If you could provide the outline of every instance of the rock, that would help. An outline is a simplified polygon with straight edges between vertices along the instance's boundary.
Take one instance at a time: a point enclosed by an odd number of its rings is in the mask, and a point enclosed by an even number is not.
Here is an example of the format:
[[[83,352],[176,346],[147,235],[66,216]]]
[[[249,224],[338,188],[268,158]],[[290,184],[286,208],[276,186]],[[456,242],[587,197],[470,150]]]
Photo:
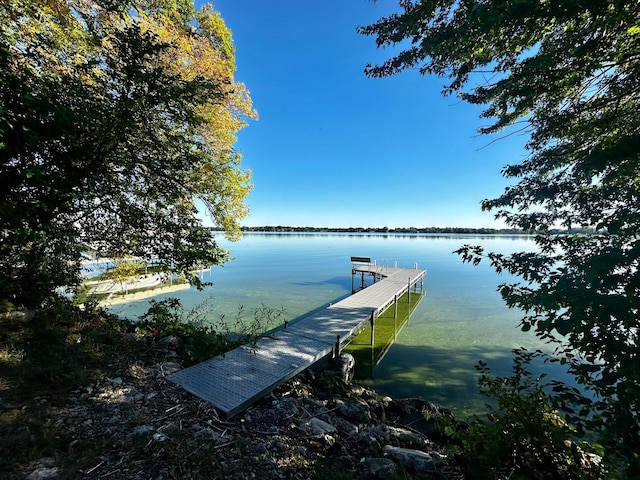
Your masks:
[[[120,377],[115,377],[117,378],[110,379],[110,383],[111,383],[114,385],[122,385],[123,383],[123,379]]]
[[[155,430],[154,429],[153,427],[149,425],[141,425],[136,427],[132,430],[131,435],[135,436],[144,435]]]
[[[263,442],[258,442],[254,447],[254,453],[257,455],[262,455],[267,453],[268,449],[265,443]]]
[[[342,354],[336,362],[335,369],[338,373],[340,377],[344,382],[348,384],[352,382],[355,371],[355,361],[354,357],[350,354]]]
[[[136,387],[129,385],[127,385],[120,389],[114,390],[113,394],[119,396],[123,403],[134,403],[143,399],[144,395],[137,391]]]
[[[170,335],[157,340],[156,344],[161,347],[168,349],[176,349],[178,346],[178,340],[175,336],[171,335]]]
[[[388,445],[383,447],[384,455],[394,460],[408,470],[418,473],[430,473],[435,471],[435,466],[432,457],[428,454],[419,450],[395,447]]]
[[[324,421],[314,417],[307,421],[300,424],[300,430],[310,435],[317,435],[328,434],[336,432],[336,427]]]
[[[161,372],[166,376],[170,375],[182,369],[181,365],[179,363],[173,362],[167,362],[159,366]]]
[[[44,480],[58,477],[59,471],[58,467],[55,467],[55,459],[48,457],[43,457],[30,467],[34,469],[31,473],[24,477],[24,480]]]
[[[405,446],[421,446],[425,445],[426,441],[424,437],[420,434],[407,429],[389,426],[388,430],[388,434],[389,438],[395,440],[399,444]]]
[[[332,420],[332,424],[340,431],[348,435],[353,435],[358,434],[359,430],[358,426],[354,424],[343,418],[335,416]]]
[[[366,444],[370,444],[374,440],[379,443],[388,443],[390,427],[384,424],[369,427],[361,431],[359,437],[362,442]]]
[[[24,480],[42,480],[54,478],[58,477],[59,471],[58,467],[50,467],[52,468],[44,467],[40,467],[35,470],[25,477]]]
[[[321,441],[324,445],[328,447],[332,447],[335,443],[336,439],[332,436],[327,434],[322,434],[318,436],[317,435],[317,439]]]
[[[361,459],[361,463],[365,466],[373,477],[380,480],[391,480],[397,478],[397,469],[396,465],[392,460],[384,458],[376,458],[366,457]]]
[[[159,442],[163,442],[169,439],[170,438],[166,435],[162,433],[155,433],[152,438],[154,439],[152,440]]]
[[[348,419],[355,420],[359,422],[366,423],[371,422],[371,413],[369,405],[362,401],[350,400],[342,401],[340,400],[336,402],[338,406],[337,410],[340,415]]]

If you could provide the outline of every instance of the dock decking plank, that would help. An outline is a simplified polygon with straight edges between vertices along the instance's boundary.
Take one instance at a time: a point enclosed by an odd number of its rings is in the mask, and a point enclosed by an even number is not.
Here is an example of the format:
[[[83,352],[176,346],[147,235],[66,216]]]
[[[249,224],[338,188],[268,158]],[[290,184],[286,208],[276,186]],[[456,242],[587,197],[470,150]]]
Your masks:
[[[229,417],[244,409],[276,387],[332,352],[338,336],[344,343],[371,318],[372,312],[379,313],[426,274],[426,270],[377,267],[370,265],[362,267],[364,272],[373,272],[372,267],[383,279],[343,300],[296,322],[284,329],[258,340],[254,346],[246,345],[201,363],[176,372],[167,378],[193,394],[211,403]]]

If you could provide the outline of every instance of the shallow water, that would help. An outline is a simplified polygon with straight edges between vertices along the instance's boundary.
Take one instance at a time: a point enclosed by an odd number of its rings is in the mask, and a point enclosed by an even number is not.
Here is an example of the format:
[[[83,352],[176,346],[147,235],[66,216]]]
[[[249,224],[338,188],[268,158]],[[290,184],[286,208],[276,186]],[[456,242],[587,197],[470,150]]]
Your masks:
[[[339,234],[267,234],[249,233],[237,244],[220,239],[220,245],[230,250],[235,260],[204,273],[204,280],[214,284],[202,292],[192,289],[158,297],[174,296],[180,298],[185,307],[190,308],[208,298],[214,318],[223,314],[229,319],[241,304],[249,311],[263,305],[284,310],[289,321],[350,294],[352,285],[350,256],[365,256],[376,260],[377,264],[410,268],[416,263],[427,270],[424,286],[426,294],[367,383],[383,394],[395,397],[420,397],[445,405],[461,416],[482,411],[485,400],[477,394],[475,365],[480,359],[487,361],[496,374],[508,374],[511,366],[511,350],[518,347],[551,350],[530,332],[524,333],[517,328],[521,312],[506,308],[496,289],[500,283],[516,280],[507,275],[498,275],[487,265],[472,266],[464,263],[452,252],[464,244],[483,245],[487,250],[505,253],[532,250],[535,246],[530,237],[522,236]],[[148,300],[113,307],[114,311],[129,317],[140,315],[148,308]],[[558,366],[536,365],[537,373],[544,370],[555,378],[566,377]]]

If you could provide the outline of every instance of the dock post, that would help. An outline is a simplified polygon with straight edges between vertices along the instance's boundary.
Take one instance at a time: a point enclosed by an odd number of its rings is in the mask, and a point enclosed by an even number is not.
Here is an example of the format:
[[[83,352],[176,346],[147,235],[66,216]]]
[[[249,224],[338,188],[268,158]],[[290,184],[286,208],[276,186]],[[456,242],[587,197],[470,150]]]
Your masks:
[[[411,295],[411,277],[409,277],[408,282],[408,291],[407,289],[408,297],[408,303],[410,303]]]
[[[394,295],[394,319],[397,318],[398,306],[398,294]]]
[[[334,348],[334,359],[337,359],[340,355],[340,335],[337,335],[336,342]]]
[[[372,347],[374,346],[375,338],[375,333],[374,326],[375,322],[374,320],[375,310],[372,310],[371,317],[370,315],[371,333],[370,342]]]
[[[394,316],[394,343],[397,339],[398,330],[397,325],[397,318],[398,317]]]

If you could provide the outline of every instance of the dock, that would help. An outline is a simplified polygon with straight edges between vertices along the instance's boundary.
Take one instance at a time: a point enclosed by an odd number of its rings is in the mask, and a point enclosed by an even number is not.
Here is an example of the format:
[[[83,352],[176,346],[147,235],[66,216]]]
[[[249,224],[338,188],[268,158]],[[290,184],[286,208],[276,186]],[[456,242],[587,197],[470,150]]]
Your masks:
[[[374,326],[376,317],[400,298],[405,293],[417,288],[418,283],[422,289],[426,270],[415,267],[411,269],[378,266],[370,262],[353,262],[353,258],[365,260],[361,257],[352,257],[352,273],[373,275],[374,283],[352,295],[258,340],[255,345],[245,345],[206,361],[176,372],[167,378],[198,397],[211,403],[228,417],[232,417],[269,393],[278,386],[327,356],[338,354],[351,337],[368,324]]]

